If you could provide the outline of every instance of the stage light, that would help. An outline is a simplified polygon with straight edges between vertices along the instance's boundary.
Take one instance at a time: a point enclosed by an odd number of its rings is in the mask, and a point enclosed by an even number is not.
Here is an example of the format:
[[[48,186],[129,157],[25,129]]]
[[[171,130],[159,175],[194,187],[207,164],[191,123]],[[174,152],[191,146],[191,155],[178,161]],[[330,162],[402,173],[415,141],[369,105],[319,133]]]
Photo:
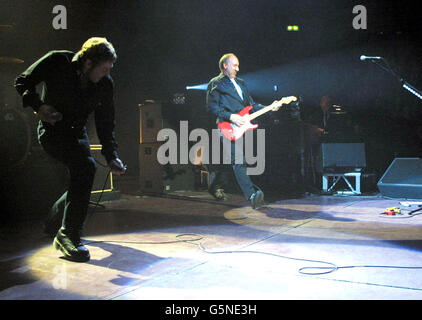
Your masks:
[[[203,84],[191,86],[186,86],[186,90],[207,90],[208,84],[206,83]]]
[[[416,88],[412,87],[409,83],[405,82],[404,84],[403,82],[403,88],[404,88],[416,96],[420,99],[422,100],[422,95]]]

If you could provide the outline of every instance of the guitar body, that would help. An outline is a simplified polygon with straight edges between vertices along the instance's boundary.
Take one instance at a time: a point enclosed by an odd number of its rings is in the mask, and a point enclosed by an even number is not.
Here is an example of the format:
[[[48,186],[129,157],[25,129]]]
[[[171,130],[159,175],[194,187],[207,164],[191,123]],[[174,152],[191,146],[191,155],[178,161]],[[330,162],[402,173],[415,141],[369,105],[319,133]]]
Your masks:
[[[222,134],[225,138],[231,141],[235,141],[239,139],[244,135],[247,130],[255,129],[259,126],[257,124],[253,124],[249,121],[247,121],[244,125],[240,126],[237,126],[236,124],[226,121],[218,123],[218,127]],[[250,110],[254,108],[252,106],[248,106],[244,108],[238,113],[237,112],[238,115],[243,116],[247,114],[250,114]]]
[[[283,98],[278,101],[274,101],[272,104],[257,111],[250,115],[250,112],[253,108],[253,106],[248,106],[242,109],[237,115],[243,116],[248,115],[248,119],[244,125],[238,126],[235,124],[227,121],[218,123],[218,127],[225,138],[231,141],[235,141],[239,139],[244,135],[247,130],[255,129],[259,126],[250,122],[250,121],[261,115],[273,110],[277,110],[283,104],[288,104],[293,101],[297,101],[297,97],[293,96]]]

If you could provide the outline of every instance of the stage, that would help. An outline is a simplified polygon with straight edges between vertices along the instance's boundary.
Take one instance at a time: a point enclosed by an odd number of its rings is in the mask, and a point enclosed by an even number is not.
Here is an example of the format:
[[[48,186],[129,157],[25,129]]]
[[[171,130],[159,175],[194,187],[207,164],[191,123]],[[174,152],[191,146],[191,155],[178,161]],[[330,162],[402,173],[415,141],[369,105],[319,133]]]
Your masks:
[[[34,220],[1,230],[1,258],[0,299],[85,300],[95,299],[106,300],[338,300],[412,300],[422,298],[422,250],[421,235],[422,215],[379,216],[386,208],[399,206],[399,200],[383,199],[380,195],[368,196],[332,196],[310,195],[289,199],[268,199],[266,207],[254,211],[239,195],[231,195],[227,202],[215,202],[207,192],[179,192],[160,197],[123,194],[120,199],[101,203],[105,208],[90,209],[83,236],[84,242],[92,255],[88,263],[74,263],[61,258],[61,252],[53,250],[52,239],[42,234],[42,221]]]
[[[154,320],[182,314],[178,307],[206,304],[202,319],[210,319],[212,304],[253,305],[268,300],[272,302],[271,317],[290,315],[285,311],[316,314],[314,307],[322,305],[324,315],[351,316],[350,312],[359,312],[358,319],[372,311],[391,311],[390,301],[422,300],[422,207],[405,207],[399,197],[422,200],[422,49],[419,7],[416,1],[236,1],[136,0],[118,1],[48,1],[4,0],[0,11],[0,213],[0,300],[12,305],[14,300],[41,300],[100,301],[101,305],[130,300],[136,304],[136,316]],[[62,238],[62,249],[74,249],[66,240],[77,242],[88,199],[92,200],[82,234],[83,243],[91,252],[87,263],[70,262],[53,248],[53,236],[44,234],[44,221],[52,205],[67,206],[69,215],[64,224],[68,238]],[[389,308],[333,308],[317,300],[383,300]],[[240,128],[246,139],[220,139],[226,121],[233,122],[227,129]],[[223,186],[230,199],[218,202],[207,191],[208,187],[218,193]],[[262,198],[257,188],[264,190],[266,205],[254,211],[244,195],[256,205]],[[295,307],[292,300],[311,301],[311,308]],[[401,214],[383,215],[387,208],[400,207]],[[72,305],[60,311],[75,314],[82,310]],[[118,307],[119,316],[132,316],[126,307]],[[13,306],[13,314],[35,310]],[[73,257],[87,258],[85,251],[77,249]],[[45,316],[49,310],[36,301]],[[95,315],[108,310],[93,307]],[[184,309],[187,320],[194,309]],[[158,310],[157,316],[148,313],[148,308]],[[280,301],[288,301],[288,308],[282,308]],[[265,308],[259,306],[257,315],[261,316]]]

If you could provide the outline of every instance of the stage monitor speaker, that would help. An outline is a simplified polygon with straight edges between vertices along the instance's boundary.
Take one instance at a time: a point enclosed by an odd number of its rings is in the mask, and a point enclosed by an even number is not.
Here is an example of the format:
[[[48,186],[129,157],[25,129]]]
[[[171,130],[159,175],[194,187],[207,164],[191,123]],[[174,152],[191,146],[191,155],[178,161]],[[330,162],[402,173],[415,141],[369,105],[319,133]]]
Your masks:
[[[377,184],[379,190],[382,195],[388,197],[393,198],[422,199],[422,159],[418,158],[395,158],[383,175]]]
[[[329,171],[336,172],[343,172],[352,171],[356,169],[361,169],[366,167],[365,143],[322,143],[319,153],[316,158],[316,167],[319,172],[325,172]]]

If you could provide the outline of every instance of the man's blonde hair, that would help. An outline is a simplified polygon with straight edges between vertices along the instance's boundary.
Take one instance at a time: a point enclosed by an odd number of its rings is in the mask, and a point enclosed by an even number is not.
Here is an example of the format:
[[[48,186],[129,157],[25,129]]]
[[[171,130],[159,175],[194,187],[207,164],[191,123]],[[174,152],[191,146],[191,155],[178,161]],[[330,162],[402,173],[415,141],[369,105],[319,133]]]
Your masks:
[[[101,62],[106,61],[114,61],[117,59],[117,55],[113,46],[106,38],[102,37],[92,37],[85,42],[82,46],[81,50],[79,51],[79,55],[82,61],[89,59],[96,65]]]

